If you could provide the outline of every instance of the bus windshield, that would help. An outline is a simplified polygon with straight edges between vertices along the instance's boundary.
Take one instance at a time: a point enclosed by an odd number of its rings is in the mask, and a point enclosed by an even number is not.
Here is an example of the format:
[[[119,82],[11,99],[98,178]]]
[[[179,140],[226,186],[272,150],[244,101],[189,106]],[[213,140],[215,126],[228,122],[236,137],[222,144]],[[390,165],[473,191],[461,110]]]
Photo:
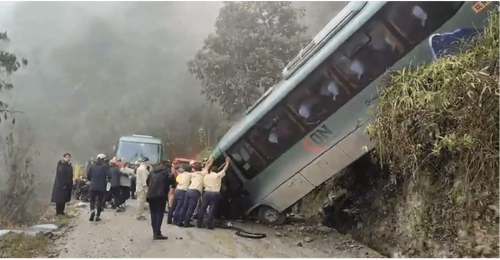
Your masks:
[[[158,163],[161,156],[161,152],[162,148],[159,144],[146,143],[130,142],[124,141],[120,141],[118,147],[116,155],[120,159],[132,162],[139,160],[143,157],[148,157],[152,164]]]

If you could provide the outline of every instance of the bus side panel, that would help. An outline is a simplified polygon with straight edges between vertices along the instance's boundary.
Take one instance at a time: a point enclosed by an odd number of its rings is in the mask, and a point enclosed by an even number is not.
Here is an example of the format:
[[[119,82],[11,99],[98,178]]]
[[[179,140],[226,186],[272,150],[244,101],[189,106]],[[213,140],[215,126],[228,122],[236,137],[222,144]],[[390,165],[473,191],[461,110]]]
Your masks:
[[[364,125],[360,127],[355,131],[348,136],[339,143],[337,145],[340,149],[346,153],[354,162],[355,161],[362,156],[375,147],[375,142],[371,141],[369,135],[365,132],[367,127],[369,123],[365,123]]]
[[[333,147],[302,170],[301,173],[306,179],[314,185],[318,186],[349,165],[353,161],[342,150],[337,147]]]
[[[267,196],[272,193],[299,172],[302,168],[313,160],[317,155],[312,154],[305,151],[301,144],[297,144],[270,165],[263,171],[252,179],[250,180],[239,176],[242,180],[246,189],[251,193],[249,198],[254,205],[259,204]]]
[[[305,179],[301,174],[295,174],[294,176],[284,183],[270,194],[262,200],[261,205],[268,205],[281,212],[285,211],[289,207],[306,195],[315,188],[312,184]]]

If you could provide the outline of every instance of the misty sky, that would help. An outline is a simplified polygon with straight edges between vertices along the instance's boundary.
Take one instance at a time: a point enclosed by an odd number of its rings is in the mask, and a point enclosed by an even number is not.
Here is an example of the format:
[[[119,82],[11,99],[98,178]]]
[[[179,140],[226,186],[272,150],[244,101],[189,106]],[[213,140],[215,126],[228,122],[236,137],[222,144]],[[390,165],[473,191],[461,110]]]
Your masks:
[[[199,83],[187,75],[186,62],[201,46],[206,35],[212,31],[214,22],[221,4],[212,2],[70,2],[19,2],[8,12],[12,15],[1,20],[2,30],[7,30],[11,39],[10,50],[29,59],[29,66],[11,76],[15,86],[14,97],[15,105],[30,115],[31,124],[35,124],[41,135],[57,132],[52,138],[64,137],[67,149],[74,150],[81,139],[117,138],[121,136],[113,129],[113,119],[125,116],[131,119],[149,119],[148,113],[141,113],[137,110],[147,109],[149,113],[162,107],[166,109],[175,107],[177,101],[204,101],[199,92]],[[191,89],[192,97],[178,98],[165,104],[159,100],[184,93],[187,89]],[[122,134],[131,134],[136,131],[146,131],[138,126],[121,130]],[[103,149],[103,140],[97,140],[97,146],[88,150]],[[41,114],[40,106],[44,106],[51,115]],[[111,129],[107,133],[101,129]],[[114,140],[104,140],[113,144]],[[46,117],[42,122],[40,116]]]
[[[174,121],[180,128],[172,130],[182,133],[186,125],[194,125],[180,115],[197,109],[212,117],[220,116],[220,111],[217,107],[205,105],[204,97],[200,94],[200,83],[187,73],[186,63],[201,47],[208,34],[214,32],[214,24],[223,2],[0,2],[0,31],[7,31],[11,41],[8,50],[28,59],[29,65],[13,74],[9,79],[14,84],[13,101],[15,108],[25,112],[25,116],[18,122],[24,122],[32,128],[36,136],[36,146],[40,153],[38,160],[40,171],[53,172],[56,160],[66,151],[71,152],[75,160],[82,162],[98,153],[108,152],[119,136],[133,134],[152,134],[161,131]],[[304,6],[310,15],[303,22],[310,27],[309,34],[314,34],[328,22],[346,2],[294,2],[295,7]]]

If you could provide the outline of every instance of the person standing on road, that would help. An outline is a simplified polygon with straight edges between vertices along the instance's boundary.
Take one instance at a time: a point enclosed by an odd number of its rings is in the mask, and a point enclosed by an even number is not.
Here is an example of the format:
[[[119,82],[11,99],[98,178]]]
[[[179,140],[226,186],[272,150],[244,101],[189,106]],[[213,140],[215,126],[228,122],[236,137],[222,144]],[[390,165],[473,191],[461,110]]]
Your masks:
[[[122,177],[120,181],[122,198],[123,200],[123,205],[127,199],[128,200],[131,196],[132,191],[132,187],[133,187],[135,191],[135,183],[132,183],[132,178],[135,178],[135,175],[134,170],[131,169],[128,162],[125,162],[120,170],[123,173],[127,175],[127,177]],[[131,185],[133,184],[134,186]],[[124,207],[125,209],[125,204]]]
[[[122,173],[115,161],[110,164],[111,183],[110,192],[113,198],[113,202],[114,206],[115,207],[117,212],[122,212],[126,210],[122,207],[123,202],[124,204],[124,199],[121,193],[121,176],[128,177],[128,175],[124,173]]]
[[[175,189],[173,188],[171,188],[169,192],[168,199],[168,206],[169,212],[174,210],[176,208],[174,207],[173,206],[174,201]],[[173,174],[176,179],[178,173],[179,167],[178,165],[172,165],[171,167],[171,171]],[[177,180],[176,183],[177,185]]]
[[[202,228],[202,221],[206,211],[209,210],[208,215],[208,223],[207,225],[208,229],[214,229],[214,225],[213,221],[217,208],[220,197],[220,194],[222,179],[225,175],[230,163],[230,158],[227,156],[225,165],[223,169],[219,172],[216,166],[212,166],[209,174],[204,177],[203,182],[204,189],[203,198],[203,202],[197,217],[197,228]]]
[[[182,165],[178,170],[178,175],[176,178],[177,185],[173,200],[172,206],[168,214],[167,224],[173,224],[182,226],[181,216],[181,212],[184,202],[186,196],[186,192],[191,182],[191,166],[187,165]]]
[[[144,215],[144,210],[146,200],[146,196],[148,191],[147,183],[146,183],[148,175],[149,175],[152,168],[149,163],[149,158],[143,157],[141,160],[140,165],[137,169],[136,183],[137,203],[137,215],[136,220],[145,220],[146,218]]]
[[[182,208],[180,212],[180,221],[179,226],[190,227],[194,227],[190,222],[192,215],[194,211],[199,198],[203,191],[203,181],[204,177],[208,174],[208,168],[210,168],[213,162],[213,158],[210,158],[205,167],[202,171],[198,171],[190,173],[191,175],[191,183],[188,188]]]
[[[104,197],[106,190],[107,183],[111,176],[109,166],[109,164],[105,163],[106,157],[104,154],[99,154],[97,157],[97,162],[90,166],[87,174],[87,178],[90,182],[89,195],[90,193],[90,208],[91,210],[90,221],[96,221],[100,221],[100,216],[102,209],[101,203],[105,200]],[[97,217],[96,214],[96,208],[97,210]]]
[[[169,189],[171,185],[175,187],[175,178],[168,167],[166,161],[163,161],[152,173],[148,175],[146,182],[148,187],[147,198],[147,202],[149,203],[151,218],[151,223],[153,231],[153,239],[157,240],[166,239],[168,238],[161,234],[161,228],[165,210],[166,206]]]
[[[68,153],[65,153],[62,160],[59,161],[57,165],[55,178],[51,198],[51,202],[56,204],[56,215],[65,215],[64,211],[66,203],[70,201],[73,187],[73,168],[70,162],[72,156]]]
[[[134,200],[136,199],[136,187],[137,185],[136,180],[137,168],[133,167],[135,169],[132,169],[129,167],[127,167],[131,170],[132,170],[133,174],[131,178],[131,191],[130,189],[131,195],[131,199]],[[136,166],[138,162],[136,162],[135,164]]]

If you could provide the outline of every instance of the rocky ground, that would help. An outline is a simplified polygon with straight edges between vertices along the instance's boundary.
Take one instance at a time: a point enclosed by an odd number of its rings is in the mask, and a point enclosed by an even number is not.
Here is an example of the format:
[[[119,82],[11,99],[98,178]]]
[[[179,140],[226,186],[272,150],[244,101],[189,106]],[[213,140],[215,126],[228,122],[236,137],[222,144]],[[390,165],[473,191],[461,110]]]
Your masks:
[[[219,229],[212,230],[191,228],[186,229],[164,224],[162,228],[163,234],[169,237],[167,241],[153,241],[149,221],[139,221],[134,219],[135,207],[132,200],[127,207],[127,212],[117,213],[110,209],[103,212],[102,222],[88,222],[88,205],[80,208],[72,222],[58,232],[48,257],[92,258],[125,257],[139,258],[182,257],[196,258],[203,257],[237,257],[250,258],[259,257],[274,258],[293,257],[308,258],[338,257],[347,258],[364,257],[382,257],[380,254],[338,233],[334,230],[323,226],[309,226],[304,223],[296,222],[278,227],[269,227],[254,222],[238,223],[232,223],[236,226],[250,232],[266,233],[268,237],[261,239],[251,239],[237,236],[233,230]]]

